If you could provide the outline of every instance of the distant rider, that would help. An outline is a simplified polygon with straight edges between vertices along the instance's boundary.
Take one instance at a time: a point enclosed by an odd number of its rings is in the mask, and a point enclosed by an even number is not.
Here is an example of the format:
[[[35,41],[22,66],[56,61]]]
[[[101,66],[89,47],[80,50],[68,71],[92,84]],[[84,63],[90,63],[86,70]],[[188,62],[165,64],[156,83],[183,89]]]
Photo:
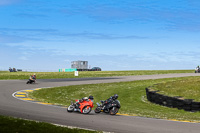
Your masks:
[[[35,82],[36,78],[36,74],[34,73],[35,74],[31,75],[29,79],[30,83]]]
[[[198,65],[196,68],[196,72],[198,73],[200,71],[200,67]]]
[[[35,81],[36,79],[36,75],[35,72],[32,76]]]
[[[118,95],[116,94],[114,96],[111,96],[110,98],[104,101],[101,101],[102,102],[102,104],[107,109],[107,106],[109,103],[111,103],[114,101],[118,98]],[[105,105],[105,106],[104,105]]]

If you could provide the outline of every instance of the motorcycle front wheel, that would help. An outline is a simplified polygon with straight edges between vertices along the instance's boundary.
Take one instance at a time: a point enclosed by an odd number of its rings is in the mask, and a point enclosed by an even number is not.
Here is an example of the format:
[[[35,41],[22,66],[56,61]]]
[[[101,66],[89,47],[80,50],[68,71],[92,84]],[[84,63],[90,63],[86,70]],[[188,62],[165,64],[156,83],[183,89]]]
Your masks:
[[[98,108],[95,108],[94,112],[95,110],[95,113],[100,113],[101,111],[101,107],[96,107]]]
[[[119,108],[115,107],[114,107],[111,109],[110,110],[109,114],[112,115],[116,115],[117,111],[118,113]]]
[[[87,106],[85,106],[82,111],[84,115],[85,114],[89,114],[91,111],[92,110],[91,107]]]
[[[68,105],[67,111],[69,112],[73,112],[74,110],[74,106],[70,105],[69,107]]]

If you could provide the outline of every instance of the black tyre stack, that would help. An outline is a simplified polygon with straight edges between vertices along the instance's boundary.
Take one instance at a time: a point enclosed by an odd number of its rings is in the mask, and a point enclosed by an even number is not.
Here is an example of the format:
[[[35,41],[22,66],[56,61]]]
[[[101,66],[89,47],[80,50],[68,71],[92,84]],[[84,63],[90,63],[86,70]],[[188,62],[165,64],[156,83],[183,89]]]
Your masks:
[[[155,103],[160,105],[169,107],[174,108],[182,109],[186,111],[191,111],[193,112],[200,111],[200,102],[196,102],[192,99],[183,99],[183,98],[179,96],[175,97],[171,97],[161,94],[159,94],[159,91],[152,90],[150,89],[151,87],[147,88],[146,89],[146,94],[147,98],[150,102]]]

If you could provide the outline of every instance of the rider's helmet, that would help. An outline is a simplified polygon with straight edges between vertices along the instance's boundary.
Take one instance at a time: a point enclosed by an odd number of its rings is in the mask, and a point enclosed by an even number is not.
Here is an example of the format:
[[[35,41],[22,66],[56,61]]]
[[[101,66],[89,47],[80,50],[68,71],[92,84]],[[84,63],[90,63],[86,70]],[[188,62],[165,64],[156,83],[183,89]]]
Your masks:
[[[90,94],[89,99],[93,100],[95,98],[91,95]]]
[[[84,100],[87,101],[88,99],[88,97],[81,98]]]
[[[116,93],[113,97],[114,100],[118,98],[118,95]]]

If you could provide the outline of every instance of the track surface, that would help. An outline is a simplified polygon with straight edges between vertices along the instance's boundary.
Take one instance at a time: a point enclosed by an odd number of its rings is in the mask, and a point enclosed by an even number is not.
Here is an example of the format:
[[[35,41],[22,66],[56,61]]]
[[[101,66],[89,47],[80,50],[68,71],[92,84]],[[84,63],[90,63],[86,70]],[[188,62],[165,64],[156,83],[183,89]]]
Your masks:
[[[45,79],[37,80],[37,84],[27,85],[25,80],[0,80],[0,115],[4,115],[17,117],[34,120],[64,125],[91,129],[110,132],[129,133],[200,133],[200,124],[196,123],[190,123],[170,121],[158,119],[145,118],[141,117],[127,116],[112,116],[101,113],[96,115],[93,111],[89,115],[85,115],[77,113],[68,113],[65,108],[61,108],[43,105],[28,102],[16,99],[17,98],[11,97],[13,93],[20,90],[47,87],[65,86],[72,85],[89,84],[118,82],[140,80],[150,79],[167,78],[177,77],[196,76],[200,76],[200,74],[190,73],[184,74],[172,74],[154,75],[132,76],[117,77],[95,78],[68,79]]]

